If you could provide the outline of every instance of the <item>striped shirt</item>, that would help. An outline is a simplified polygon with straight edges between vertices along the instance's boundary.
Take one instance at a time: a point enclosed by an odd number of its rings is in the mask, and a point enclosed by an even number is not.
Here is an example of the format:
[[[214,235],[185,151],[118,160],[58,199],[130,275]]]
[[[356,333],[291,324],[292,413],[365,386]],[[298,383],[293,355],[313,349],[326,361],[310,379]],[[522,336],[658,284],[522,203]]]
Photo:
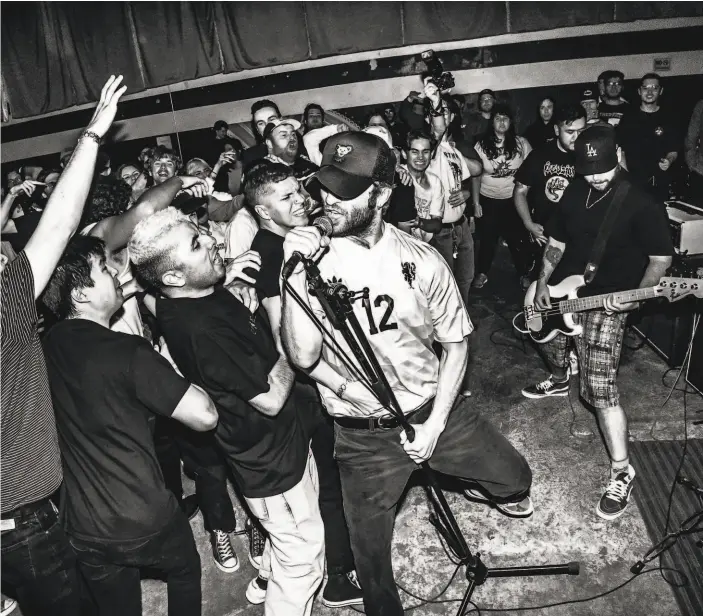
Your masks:
[[[37,331],[38,316],[35,303],[33,274],[26,254],[23,250],[17,258],[2,271],[0,286],[1,316],[1,379],[0,472],[2,476],[0,499],[3,513],[47,497],[57,490],[62,480],[62,468],[55,421],[44,356]]]

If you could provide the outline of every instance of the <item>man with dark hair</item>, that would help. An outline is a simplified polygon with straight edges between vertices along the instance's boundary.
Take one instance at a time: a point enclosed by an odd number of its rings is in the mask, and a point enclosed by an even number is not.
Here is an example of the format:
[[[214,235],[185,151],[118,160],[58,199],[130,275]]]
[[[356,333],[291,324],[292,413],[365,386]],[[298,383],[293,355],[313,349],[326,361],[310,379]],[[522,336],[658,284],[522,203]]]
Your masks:
[[[412,184],[408,186],[402,184],[393,191],[385,219],[402,230],[428,243],[436,232],[441,231],[445,205],[444,191],[440,180],[435,174],[428,171],[434,149],[437,144],[433,136],[426,132],[410,130],[407,135],[403,155],[406,163],[400,167],[412,178]]]
[[[417,464],[427,460],[439,472],[477,482],[518,515],[530,515],[533,506],[526,496],[532,479],[528,465],[503,436],[479,415],[467,398],[457,398],[466,367],[471,324],[458,289],[446,261],[432,247],[382,222],[382,212],[390,197],[396,160],[390,148],[377,136],[352,131],[331,137],[325,148],[322,166],[315,179],[320,182],[325,214],[333,225],[332,239],[322,238],[317,227],[299,227],[286,234],[283,257],[287,260],[296,252],[317,261],[324,280],[338,280],[354,292],[366,289],[368,301],[351,303],[356,317],[363,328],[368,328],[368,340],[404,413],[415,429],[415,441],[409,442],[398,421],[323,343],[322,333],[287,292],[283,293],[282,340],[293,362],[306,371],[316,366],[321,359],[330,367],[324,374],[315,370],[321,396],[336,425],[335,451],[340,470],[345,512],[364,599],[365,613],[371,616],[400,616],[404,614],[392,572],[391,545],[396,507]],[[354,356],[343,337],[332,326],[318,302],[310,298],[306,273],[301,263],[289,277],[290,284],[329,329],[352,361]],[[440,360],[432,349],[435,340],[443,347]]]
[[[295,177],[303,183],[319,168],[300,152],[301,146],[301,139],[297,131],[302,127],[297,120],[285,118],[281,119],[274,118],[267,124],[263,134],[268,153],[266,159],[271,162],[285,164],[293,169]]]
[[[58,510],[51,499],[62,483],[63,471],[44,355],[38,336],[36,299],[41,295],[70,239],[77,229],[93,175],[99,144],[114,120],[118,102],[127,87],[120,87],[122,78],[111,76],[103,88],[93,119],[81,136],[47,204],[38,226],[24,249],[2,272],[0,285],[2,321],[1,404],[2,425],[0,429],[2,486],[1,502],[2,514],[2,582],[16,590],[21,609],[26,614],[42,616],[74,616],[80,613],[80,586],[74,554],[58,518]]]
[[[256,214],[260,227],[251,247],[261,258],[261,267],[258,273],[253,274],[259,299],[269,318],[275,337],[280,340],[281,305],[280,274],[283,263],[283,244],[286,234],[296,227],[308,225],[309,220],[306,195],[289,167],[274,163],[262,164],[251,169],[247,179],[246,197]],[[334,434],[331,419],[323,410],[317,394],[307,375],[296,372],[295,392],[309,402],[300,409],[307,432],[311,437],[311,448],[316,460],[320,483],[320,510],[325,529],[325,548],[328,578],[322,594],[322,603],[328,607],[340,607],[362,603],[362,595],[357,582],[347,527],[344,518],[339,473],[333,454]],[[265,561],[257,579],[252,581],[247,590],[247,598],[254,603],[264,600],[262,590],[269,575]],[[318,366],[317,370],[323,370],[324,366]]]
[[[604,87],[604,92],[598,107],[599,118],[604,121],[615,127],[618,126],[624,115],[630,111],[631,106],[622,96],[624,85],[624,75],[621,71],[615,70],[610,70],[603,73]]]
[[[544,254],[535,296],[536,309],[546,310],[552,307],[548,286],[555,284],[572,275],[583,275],[592,256],[593,245],[616,193],[625,190],[622,203],[594,277],[578,294],[582,297],[609,294],[601,307],[574,315],[584,330],[575,340],[579,359],[580,396],[594,410],[610,456],[610,477],[596,509],[598,517],[608,520],[616,519],[626,510],[636,474],[629,462],[627,418],[620,401],[616,380],[627,314],[638,307],[639,302],[619,303],[612,294],[616,292],[656,285],[671,263],[673,248],[666,215],[663,208],[641,188],[629,182],[628,175],[619,168],[614,128],[604,125],[587,128],[576,140],[574,150],[575,171],[579,176],[569,186],[562,197],[559,207],[544,231],[549,239]],[[568,350],[570,338],[560,332],[554,339],[540,346],[552,372],[547,380],[522,389],[524,397],[538,399],[553,396],[569,396]]]
[[[268,152],[263,135],[266,127],[272,119],[279,119],[282,117],[279,109],[276,103],[267,99],[261,99],[252,104],[251,109],[251,127],[252,133],[256,141],[256,145],[252,146],[243,152],[242,160],[245,173],[253,163],[267,156]]]
[[[170,417],[197,431],[211,431],[217,423],[217,410],[205,391],[187,382],[142,337],[110,331],[110,320],[124,302],[115,270],[107,265],[104,242],[96,238],[78,236],[72,241],[47,286],[43,299],[59,320],[43,340],[65,473],[62,497],[66,531],[77,556],[79,566],[100,614],[120,616],[141,614],[140,569],[147,567],[165,577],[168,587],[169,615],[197,616],[201,613],[200,560],[189,524],[171,492],[166,489],[156,457],[149,424],[152,414]]]
[[[214,240],[172,207],[143,220],[135,230],[129,245],[130,257],[140,276],[162,295],[156,300],[155,313],[174,362],[187,379],[203,387],[213,398],[220,416],[215,438],[251,511],[269,534],[271,542],[271,574],[265,596],[265,614],[273,616],[310,616],[314,596],[322,580],[324,557],[324,531],[318,504],[317,470],[300,418],[300,402],[293,387],[293,372],[264,314],[259,310],[252,311],[220,285],[226,273]]]
[[[681,138],[677,125],[671,113],[660,106],[660,98],[663,93],[660,75],[649,73],[642,77],[638,91],[641,106],[625,116],[618,127],[618,141],[623,151],[623,166],[631,173],[632,181],[643,187],[660,201],[666,200],[669,196],[669,187],[671,180],[670,168],[677,159]]]
[[[324,124],[325,114],[324,110],[321,105],[314,103],[309,103],[305,108],[303,114],[303,134],[315,129],[321,128]]]
[[[385,117],[388,128],[390,130],[394,146],[399,147],[404,147],[406,143],[408,128],[404,123],[399,120],[395,107],[392,103],[388,103],[383,108],[383,113]]]
[[[581,105],[573,104],[559,107],[556,112],[554,132],[557,138],[530,152],[516,174],[513,195],[516,209],[526,229],[531,235],[536,259],[541,255],[541,248],[547,241],[544,230],[545,226],[558,207],[565,190],[575,178],[573,154],[575,141],[579,135],[586,127],[586,113]]]
[[[491,123],[491,114],[496,101],[496,96],[494,91],[490,89],[484,89],[479,93],[477,101],[477,109],[468,113],[463,128],[464,139],[471,145],[474,145],[478,137],[484,133]]]

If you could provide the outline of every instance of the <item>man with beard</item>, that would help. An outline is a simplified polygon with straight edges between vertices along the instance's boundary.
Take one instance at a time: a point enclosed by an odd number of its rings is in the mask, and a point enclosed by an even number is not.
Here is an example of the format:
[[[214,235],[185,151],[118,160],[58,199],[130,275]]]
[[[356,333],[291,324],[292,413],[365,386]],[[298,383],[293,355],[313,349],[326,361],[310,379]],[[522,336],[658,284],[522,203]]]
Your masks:
[[[641,100],[639,108],[626,115],[618,127],[618,141],[623,151],[623,164],[632,175],[632,179],[658,199],[662,201],[667,199],[671,180],[669,170],[677,158],[680,145],[679,131],[672,115],[660,106],[660,98],[663,93],[660,77],[654,73],[648,73],[642,77],[638,91]]]
[[[575,176],[573,157],[574,145],[578,136],[586,127],[586,113],[581,105],[567,105],[557,109],[554,129],[557,139],[547,143],[531,152],[516,173],[513,195],[517,211],[526,229],[531,234],[536,260],[541,254],[541,248],[547,241],[544,231],[545,225],[557,209],[564,192]]]
[[[620,303],[612,297],[614,292],[656,285],[672,261],[673,248],[665,211],[645,191],[633,184],[618,165],[619,149],[616,145],[614,129],[608,125],[587,128],[577,139],[574,148],[575,171],[579,176],[571,183],[561,199],[560,206],[544,230],[549,239],[544,254],[535,297],[535,307],[543,311],[552,307],[547,283],[555,284],[571,275],[583,275],[593,250],[593,244],[618,188],[625,183],[627,190],[593,280],[579,291],[582,297],[610,293],[602,307],[575,315],[584,330],[575,340],[580,364],[580,396],[594,410],[610,456],[610,477],[597,507],[597,516],[612,521],[626,510],[636,473],[629,463],[627,417],[621,405],[616,381],[627,312],[638,308],[638,302]],[[568,337],[559,333],[553,340],[540,346],[551,370],[550,376],[543,382],[527,387],[521,391],[525,397],[537,399],[552,396],[567,396],[569,390]]]
[[[300,123],[296,120],[287,118],[281,119],[274,118],[267,124],[263,134],[268,153],[266,159],[272,162],[284,164],[293,168],[294,175],[303,185],[311,175],[317,170],[318,166],[314,164],[305,156],[300,153],[300,138],[297,132],[301,127]]]
[[[479,414],[468,398],[457,398],[467,364],[468,348],[467,336],[473,329],[452,273],[441,255],[428,245],[383,222],[382,213],[391,195],[396,160],[390,149],[379,137],[354,131],[331,137],[325,148],[321,169],[315,176],[321,186],[324,211],[333,224],[332,239],[323,238],[316,227],[299,227],[287,233],[283,248],[286,261],[296,252],[313,259],[321,258],[318,265],[325,280],[338,279],[353,292],[368,288],[368,301],[352,303],[354,313],[364,330],[402,410],[417,432],[410,443],[396,421],[361,381],[355,380],[344,363],[323,342],[321,332],[289,294],[283,293],[282,338],[293,362],[306,371],[322,360],[334,368],[330,375],[315,374],[325,406],[337,425],[335,451],[340,471],[345,512],[357,569],[364,596],[365,613],[371,616],[402,616],[403,610],[393,576],[391,546],[396,507],[417,464],[427,459],[436,471],[476,482],[515,515],[529,515],[533,508],[528,494],[532,472],[520,454]],[[300,263],[289,278],[290,284],[330,330],[347,355],[354,357],[342,336],[331,325],[320,305],[309,296],[306,272]],[[434,341],[442,345],[441,359],[433,351]]]
[[[110,330],[110,320],[124,302],[116,271],[107,264],[105,244],[99,239],[79,236],[72,241],[48,284],[43,299],[59,320],[43,341],[64,468],[64,488],[62,498],[66,529],[83,575],[100,614],[137,616],[141,614],[140,569],[148,567],[167,580],[170,615],[199,616],[201,612],[200,560],[189,524],[173,495],[167,490],[156,458],[150,426],[153,414],[170,418],[196,431],[210,431],[218,422],[214,404],[203,390],[190,384],[141,337]]]
[[[161,294],[156,301],[155,313],[173,360],[185,378],[202,387],[215,402],[220,418],[215,437],[250,509],[268,533],[271,541],[271,573],[265,599],[265,614],[272,616],[309,616],[315,594],[322,580],[324,561],[324,530],[319,510],[317,470],[298,413],[299,400],[293,387],[293,372],[262,311],[251,311],[219,284],[224,280],[225,268],[214,239],[173,207],[142,221],[136,228],[129,245],[131,259],[142,279]]]
[[[325,113],[323,108],[318,103],[309,103],[305,108],[303,114],[303,126],[304,130],[303,134],[315,129],[321,128],[324,124]]]
[[[606,71],[603,76],[604,86],[604,91],[601,102],[598,106],[598,112],[600,119],[615,127],[618,126],[624,115],[630,111],[631,106],[622,96],[624,84],[624,74],[616,70]]]
[[[491,114],[496,102],[496,97],[494,92],[489,89],[484,89],[479,94],[477,104],[478,109],[469,113],[463,128],[464,138],[470,145],[474,145],[478,137],[483,134],[490,125],[491,121]]]

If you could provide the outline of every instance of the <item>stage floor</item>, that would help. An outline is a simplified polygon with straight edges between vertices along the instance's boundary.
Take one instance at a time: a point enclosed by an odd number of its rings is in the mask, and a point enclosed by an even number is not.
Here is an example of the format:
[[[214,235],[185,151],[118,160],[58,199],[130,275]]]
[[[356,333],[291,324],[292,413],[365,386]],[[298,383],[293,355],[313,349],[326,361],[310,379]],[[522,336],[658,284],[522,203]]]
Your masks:
[[[520,388],[547,376],[536,353],[513,336],[509,324],[522,300],[517,278],[507,262],[507,249],[501,248],[487,286],[471,295],[469,312],[478,328],[472,339],[471,384],[474,403],[489,417],[527,458],[534,472],[533,495],[536,513],[525,521],[509,519],[487,506],[468,502],[459,494],[447,495],[471,548],[480,552],[487,566],[510,566],[580,561],[581,573],[578,577],[566,576],[505,579],[490,579],[474,593],[474,601],[482,608],[500,609],[499,614],[508,614],[510,609],[587,598],[607,591],[631,578],[629,568],[650,548],[650,540],[634,499],[622,517],[609,523],[596,516],[595,508],[608,475],[608,459],[592,416],[577,403],[577,379],[573,379],[571,397],[577,416],[597,434],[591,439],[571,436],[572,412],[568,397],[536,401],[523,398]],[[683,437],[683,394],[677,391],[662,409],[668,390],[661,383],[666,364],[647,347],[635,351],[625,350],[619,377],[623,405],[629,417],[632,440],[670,439]],[[429,598],[443,588],[454,571],[428,519],[427,501],[422,487],[411,488],[398,514],[392,555],[398,583],[415,593]],[[625,615],[674,616],[681,614],[672,591],[657,573],[642,576],[609,596],[589,602],[535,610],[528,614],[551,616]],[[245,535],[233,539],[242,566],[238,572],[227,575],[215,567],[200,514],[191,522],[203,563],[203,616],[263,615],[263,606],[252,606],[245,601],[245,587],[255,574],[247,559]],[[166,586],[159,581],[143,581],[145,616],[166,615]],[[455,614],[458,603],[425,606],[411,612],[417,616]],[[328,609],[317,598],[313,612],[322,616],[350,616],[357,613],[350,608]],[[462,570],[442,599],[461,598],[466,585]],[[703,407],[703,400],[698,395],[688,395],[689,413]],[[689,430],[689,436],[702,437],[701,425]],[[403,596],[407,608],[418,602]],[[627,344],[636,345],[639,339],[628,336]],[[238,525],[244,526],[244,515],[238,513]],[[674,373],[666,381],[673,383]]]

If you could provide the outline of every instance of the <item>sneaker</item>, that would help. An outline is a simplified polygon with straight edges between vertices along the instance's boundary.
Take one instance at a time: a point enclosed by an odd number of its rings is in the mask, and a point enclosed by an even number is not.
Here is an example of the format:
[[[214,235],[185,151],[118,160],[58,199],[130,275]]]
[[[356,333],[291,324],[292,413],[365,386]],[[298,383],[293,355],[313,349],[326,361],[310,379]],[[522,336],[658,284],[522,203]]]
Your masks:
[[[498,503],[490,499],[478,490],[466,488],[463,492],[468,499],[480,502],[487,502],[498,509],[502,513],[508,517],[523,518],[531,516],[535,510],[530,495],[525,496],[521,501],[509,503]]]
[[[576,353],[573,349],[570,350],[568,359],[569,363],[570,376],[578,375],[579,371],[579,361]]]
[[[568,376],[565,381],[557,381],[553,375],[550,375],[548,379],[537,384],[526,387],[522,391],[523,396],[533,399],[537,399],[552,396],[567,396],[569,392],[569,381]]]
[[[180,502],[180,506],[183,512],[190,522],[200,511],[196,493],[183,498]]]
[[[249,539],[249,560],[253,567],[257,569],[261,569],[262,559],[266,537],[259,528],[257,524],[254,523],[248,518],[245,524],[245,529]]]
[[[626,509],[633,486],[635,475],[633,467],[629,465],[627,471],[620,472],[615,477],[610,479],[604,493],[599,502],[597,508],[597,515],[602,518],[608,520],[613,520],[619,517]]]
[[[17,602],[11,598],[2,597],[0,605],[0,616],[7,616],[14,611],[17,606]]]
[[[488,279],[486,275],[484,274],[479,274],[474,280],[472,285],[476,288],[482,288],[487,283]]]
[[[220,530],[216,530],[211,533],[211,537],[213,546],[213,555],[216,566],[222,571],[226,573],[233,573],[239,569],[239,561],[233,549],[230,538],[229,533]]]
[[[327,607],[339,607],[355,605],[363,605],[363,596],[360,585],[357,578],[356,571],[352,571],[345,574],[330,574],[322,594],[322,603]]]
[[[245,595],[248,602],[255,605],[262,604],[265,600],[268,582],[268,580],[259,576],[257,576],[248,584]]]

